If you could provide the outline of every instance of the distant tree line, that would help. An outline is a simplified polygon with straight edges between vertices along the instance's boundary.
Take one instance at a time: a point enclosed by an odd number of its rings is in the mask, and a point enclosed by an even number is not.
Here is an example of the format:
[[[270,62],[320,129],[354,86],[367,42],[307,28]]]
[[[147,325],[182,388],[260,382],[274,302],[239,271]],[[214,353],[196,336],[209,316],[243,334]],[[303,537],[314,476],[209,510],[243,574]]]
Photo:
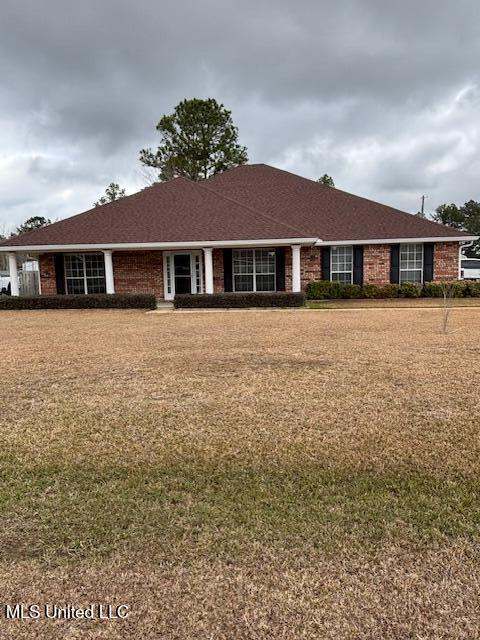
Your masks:
[[[51,220],[46,218],[42,216],[33,216],[28,219],[22,224],[17,227],[16,230],[7,235],[4,231],[0,233],[0,241],[7,239],[7,237],[14,237],[25,232],[40,228],[49,224],[51,224]],[[3,271],[7,270],[7,258],[6,254],[2,252],[0,255],[0,270]]]
[[[453,203],[449,204],[443,204],[437,207],[433,218],[435,221],[469,233],[473,235],[480,235],[480,202],[472,200],[470,200],[459,206]],[[465,250],[465,254],[470,257],[480,256],[480,241],[476,241],[472,245]]]

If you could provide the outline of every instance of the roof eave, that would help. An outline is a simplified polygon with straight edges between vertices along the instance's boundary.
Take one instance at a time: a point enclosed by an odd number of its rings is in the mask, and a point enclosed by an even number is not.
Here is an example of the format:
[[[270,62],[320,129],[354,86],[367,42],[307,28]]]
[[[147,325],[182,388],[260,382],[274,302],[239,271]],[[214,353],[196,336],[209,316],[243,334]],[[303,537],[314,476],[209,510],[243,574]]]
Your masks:
[[[317,240],[315,244],[317,246],[337,246],[373,244],[396,244],[417,242],[418,243],[451,242],[471,242],[479,239],[479,236],[446,236],[424,237],[410,237],[394,238],[372,239],[348,240]]]
[[[122,251],[139,250],[164,250],[187,249],[218,248],[281,246],[295,245],[313,245],[320,240],[316,237],[304,238],[291,238],[226,240],[210,241],[172,242],[128,243],[89,243],[67,244],[45,244],[20,246],[16,245],[0,245],[0,252],[45,252],[118,250]]]

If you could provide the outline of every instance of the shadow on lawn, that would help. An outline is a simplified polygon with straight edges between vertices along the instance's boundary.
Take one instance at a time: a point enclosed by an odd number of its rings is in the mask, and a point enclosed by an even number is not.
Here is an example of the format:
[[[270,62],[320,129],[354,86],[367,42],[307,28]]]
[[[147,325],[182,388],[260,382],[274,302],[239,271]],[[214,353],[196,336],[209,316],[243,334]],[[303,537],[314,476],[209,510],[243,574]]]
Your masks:
[[[318,467],[287,469],[240,468],[236,466],[217,468],[197,466],[89,468],[82,466],[40,466],[28,468],[11,467],[11,462],[3,467],[0,501],[0,552],[3,560],[35,559],[50,563],[61,563],[80,558],[104,557],[118,551],[138,551],[152,555],[164,552],[222,557],[250,556],[262,548],[314,546],[330,553],[345,543],[367,548],[383,541],[407,541],[422,545],[447,536],[475,538],[479,533],[480,513],[480,481],[436,479],[410,474],[328,471]]]

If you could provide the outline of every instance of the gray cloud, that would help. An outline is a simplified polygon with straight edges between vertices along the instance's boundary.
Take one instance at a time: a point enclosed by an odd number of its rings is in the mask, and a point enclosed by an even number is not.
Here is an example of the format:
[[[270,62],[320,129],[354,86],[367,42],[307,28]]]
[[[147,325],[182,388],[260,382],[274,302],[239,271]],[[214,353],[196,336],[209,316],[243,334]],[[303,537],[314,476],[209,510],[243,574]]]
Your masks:
[[[138,149],[156,143],[155,123],[183,97],[213,95],[231,109],[252,162],[269,162],[312,178],[330,172],[340,187],[414,212],[421,194],[427,192],[430,209],[442,202],[478,198],[480,127],[478,123],[480,42],[477,35],[480,7],[474,0],[459,0],[455,4],[431,0],[395,2],[388,0],[305,1],[296,4],[286,0],[176,2],[148,0],[83,0],[82,4],[55,0],[3,0],[0,27],[0,130],[0,225],[15,225],[32,214],[60,218],[90,207],[109,182],[115,179],[132,191],[142,186]]]

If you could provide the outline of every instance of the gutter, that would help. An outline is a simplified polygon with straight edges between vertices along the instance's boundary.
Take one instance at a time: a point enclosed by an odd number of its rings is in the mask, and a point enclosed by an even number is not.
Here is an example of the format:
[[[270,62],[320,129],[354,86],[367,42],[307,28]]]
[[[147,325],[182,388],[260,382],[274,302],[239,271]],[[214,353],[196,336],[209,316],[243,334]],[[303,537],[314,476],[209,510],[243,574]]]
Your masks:
[[[327,241],[317,240],[314,246],[339,246],[383,244],[419,243],[450,242],[457,242],[474,241],[479,239],[479,236],[454,236],[444,237],[438,236],[436,237],[420,237],[398,238],[371,239],[355,240],[335,240]]]
[[[83,251],[116,250],[120,251],[139,250],[165,250],[188,249],[251,247],[267,247],[297,245],[314,246],[340,246],[363,245],[413,243],[455,242],[468,243],[478,240],[480,236],[452,236],[446,237],[438,236],[436,237],[417,237],[350,240],[332,240],[324,241],[319,238],[285,238],[252,240],[247,239],[241,240],[207,241],[132,243],[96,243],[27,245],[23,246],[18,245],[0,245],[0,252],[10,253],[15,252],[30,252],[41,253],[71,251],[72,252]]]

